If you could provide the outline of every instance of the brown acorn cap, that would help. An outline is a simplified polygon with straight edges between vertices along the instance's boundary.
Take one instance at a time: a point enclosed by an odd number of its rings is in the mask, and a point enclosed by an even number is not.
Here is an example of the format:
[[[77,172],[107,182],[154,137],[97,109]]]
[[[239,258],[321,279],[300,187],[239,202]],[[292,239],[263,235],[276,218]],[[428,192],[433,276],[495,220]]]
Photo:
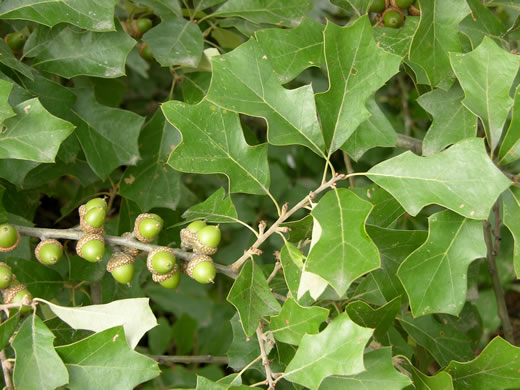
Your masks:
[[[175,264],[174,268],[170,273],[161,275],[152,273],[152,277],[153,281],[157,283],[161,283],[173,276],[175,273],[179,271],[179,268],[177,264]]]
[[[24,284],[20,283],[18,284],[12,285],[8,288],[4,290],[3,291],[3,299],[5,304],[11,304],[13,300],[17,293],[23,290],[27,289],[27,288]]]
[[[218,249],[217,247],[213,248],[206,245],[202,244],[198,236],[194,239],[193,252],[195,253],[205,255],[212,255],[216,253]]]
[[[420,16],[421,14],[421,10],[413,5],[411,5],[408,9],[409,16],[410,15],[415,16]]]
[[[131,247],[124,247],[122,250],[124,253],[129,255],[130,256],[135,258],[139,253],[140,252],[139,249]],[[124,232],[121,237],[124,238],[133,238],[134,236],[132,232]]]
[[[54,239],[44,239],[46,240],[41,240],[39,244],[36,246],[35,251],[35,255],[38,261],[43,264],[40,259],[39,254],[41,247],[47,244],[54,244],[58,246],[62,249],[63,249],[63,245],[58,241]]]
[[[147,263],[146,264],[149,271],[153,274],[157,274],[153,268],[152,263],[152,259],[156,253],[161,252],[168,252],[174,256],[175,257],[174,251],[170,248],[166,247],[158,247],[149,252],[147,259]],[[176,269],[175,266],[174,269]]]
[[[147,239],[143,237],[142,236],[139,231],[139,226],[142,220],[144,219],[151,218],[153,219],[155,217],[151,214],[147,213],[143,213],[138,216],[135,221],[134,227],[134,231],[133,231],[135,238],[136,238],[140,241],[146,243],[152,242],[155,239]]]
[[[186,267],[185,272],[188,276],[193,277],[192,274],[194,268],[199,264],[203,262],[209,262],[214,263],[211,257],[210,257],[206,255],[197,255],[192,258],[188,263]]]
[[[6,248],[0,247],[0,252],[9,252],[14,250],[18,245],[20,241],[21,237],[19,232],[17,230],[17,239],[15,243],[11,246]]]
[[[92,240],[98,240],[105,244],[105,241],[103,236],[99,234],[92,233],[88,233],[81,237],[81,238],[77,243],[76,248],[76,252],[78,256],[82,257],[81,250],[83,246],[84,245],[88,242]]]
[[[112,256],[107,264],[106,268],[108,272],[113,272],[115,269],[128,264],[133,264],[135,259],[131,256],[125,253],[121,252],[117,252],[112,255]]]
[[[406,21],[405,20],[405,16],[402,10],[398,7],[387,7],[384,12],[382,14],[383,19],[384,17],[384,16],[387,12],[396,11],[400,14],[402,22]],[[394,2],[394,0],[391,1]]]
[[[186,249],[192,249],[194,246],[194,242],[197,238],[197,233],[190,230],[186,228],[182,228],[180,232],[181,242],[181,248]]]

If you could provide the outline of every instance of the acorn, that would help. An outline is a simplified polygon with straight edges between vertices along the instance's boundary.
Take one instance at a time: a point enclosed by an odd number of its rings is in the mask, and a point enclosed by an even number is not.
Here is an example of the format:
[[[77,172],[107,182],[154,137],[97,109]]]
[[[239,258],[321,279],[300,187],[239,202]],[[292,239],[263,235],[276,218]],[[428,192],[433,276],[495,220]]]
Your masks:
[[[35,249],[35,255],[37,259],[41,264],[46,265],[53,265],[57,263],[61,258],[63,254],[63,248],[62,244],[58,241],[54,239],[44,239],[38,244]]]
[[[80,223],[81,227],[84,232],[88,233],[103,234],[103,226],[105,222],[106,216],[106,208],[98,207],[92,207],[88,210],[85,204],[79,207]]]
[[[197,232],[197,237],[194,241],[193,251],[198,254],[211,255],[216,254],[218,245],[221,239],[221,234],[218,226],[212,225],[208,225]]]
[[[184,228],[180,231],[181,243],[181,248],[186,249],[193,249],[194,245],[197,238],[197,233],[202,229],[207,226],[205,222],[201,220],[191,222],[186,228]]]
[[[180,276],[181,272],[179,272],[179,266],[176,264],[173,270],[169,274],[160,275],[152,273],[152,279],[157,283],[164,287],[169,289],[173,289],[177,288],[180,282]]]
[[[5,304],[9,304],[26,302],[32,300],[32,296],[25,285],[15,280],[11,285],[11,286],[3,291],[3,299]],[[25,305],[20,309],[21,313],[27,312],[31,310],[30,306]]]
[[[90,262],[99,262],[103,258],[105,250],[104,243],[105,245],[104,236],[97,234],[85,234],[77,243],[76,247],[76,251],[79,256]]]
[[[104,198],[94,198],[90,200],[83,206],[85,206],[85,210],[88,211],[93,208],[98,207],[99,207],[105,210],[106,211],[108,207],[108,206]]]
[[[168,274],[173,270],[176,263],[176,259],[174,253],[172,249],[167,247],[158,247],[149,252],[147,259],[147,267],[152,274],[157,274],[161,275]]]
[[[10,266],[5,263],[1,262],[0,263],[0,289],[4,289],[8,287],[10,287],[9,286],[13,280],[13,274]]]
[[[12,225],[8,223],[0,224],[0,252],[9,252],[14,250],[18,245],[20,241],[20,235],[17,231]]]
[[[157,237],[161,230],[163,226],[164,222],[162,218],[156,214],[149,213],[145,213],[139,215],[136,219],[134,226],[134,235],[139,241],[147,243],[153,241]]]
[[[139,249],[132,247],[124,247],[122,251],[130,256],[134,258],[138,256],[139,252],[140,252]],[[124,238],[134,238],[133,233],[129,232],[124,232],[121,237]]]
[[[399,28],[403,25],[404,21],[404,16],[402,12],[399,8],[387,8],[383,14],[383,22],[385,26],[386,27],[395,28]]]
[[[197,255],[192,258],[189,262],[186,268],[185,272],[192,278],[198,282],[203,284],[212,283],[214,279],[216,274],[216,270],[212,258],[208,256],[204,255]]]
[[[115,280],[122,284],[126,284],[130,283],[133,278],[135,269],[134,264],[134,258],[126,253],[120,252],[115,252],[112,256],[107,264],[106,270],[111,273]]]

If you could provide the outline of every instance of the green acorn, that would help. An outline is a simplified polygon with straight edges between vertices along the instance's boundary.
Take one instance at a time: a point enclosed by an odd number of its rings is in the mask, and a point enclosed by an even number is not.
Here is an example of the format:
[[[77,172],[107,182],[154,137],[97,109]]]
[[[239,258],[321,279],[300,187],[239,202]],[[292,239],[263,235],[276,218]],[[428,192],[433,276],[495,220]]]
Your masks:
[[[186,268],[185,272],[192,278],[198,282],[203,284],[212,283],[214,279],[216,274],[216,270],[212,258],[208,256],[204,255],[197,255],[192,258],[189,262]]]
[[[396,7],[403,9],[406,9],[410,7],[413,4],[414,0],[392,0],[392,4],[395,8]]]
[[[0,252],[9,252],[15,249],[18,245],[20,241],[20,235],[12,225],[8,223],[0,224]]]
[[[63,248],[62,244],[58,241],[54,239],[44,239],[38,244],[35,249],[35,255],[37,259],[41,264],[46,265],[53,265],[57,263],[61,258],[63,254]]]
[[[197,237],[194,241],[193,251],[198,254],[211,255],[216,254],[218,245],[220,243],[221,237],[220,229],[214,225],[208,225],[197,232]]]
[[[153,53],[150,47],[145,43],[144,43],[142,44],[141,44],[139,49],[139,53],[142,58],[147,61],[152,61],[154,58]]]
[[[20,51],[23,47],[25,43],[27,38],[23,33],[19,32],[15,32],[13,33],[7,34],[4,38],[5,41],[8,46],[12,51],[16,52]]]
[[[106,208],[100,207],[92,207],[88,210],[85,204],[79,207],[80,223],[82,230],[87,233],[103,234],[103,226],[105,222],[106,216]]]
[[[130,283],[133,278],[135,269],[134,264],[134,258],[122,252],[115,252],[112,256],[107,264],[106,270],[111,273],[115,280],[122,284],[126,284]]]
[[[176,264],[173,270],[169,274],[160,275],[152,273],[152,279],[157,283],[164,287],[169,289],[173,289],[177,288],[180,282],[180,277],[181,272],[179,272],[179,266]]]
[[[148,213],[140,214],[136,219],[134,226],[134,235],[139,241],[147,243],[153,241],[158,235],[162,229],[164,222],[162,218],[156,214]]]
[[[172,249],[167,247],[158,247],[149,252],[147,259],[147,267],[152,274],[157,274],[161,275],[168,274],[173,270],[176,263],[176,259],[174,253]]]
[[[385,27],[396,28],[398,28],[402,26],[404,21],[404,16],[401,10],[397,8],[387,8],[383,14],[383,20]]]
[[[5,263],[1,262],[0,263],[0,289],[4,289],[8,287],[10,287],[9,286],[13,280],[13,274],[10,266]]]
[[[92,209],[92,208],[99,207],[105,210],[106,211],[108,207],[107,203],[106,203],[105,199],[101,198],[94,198],[90,200],[83,206],[85,206],[85,210],[88,211]]]
[[[3,291],[3,299],[5,304],[22,303],[30,302],[32,300],[32,296],[25,285],[17,281],[13,281],[10,287]],[[23,305],[20,311],[21,313],[25,313],[31,310],[31,307],[27,305]]]
[[[369,12],[380,13],[384,11],[386,7],[386,5],[385,0],[372,0],[372,1],[369,8]]]
[[[122,251],[126,254],[134,258],[138,256],[140,251],[139,250],[139,249],[132,247],[124,247]],[[132,238],[134,237],[133,233],[129,232],[124,232],[121,237],[124,238]]]
[[[195,242],[197,238],[197,233],[202,229],[207,226],[205,222],[200,220],[191,222],[186,228],[184,228],[180,231],[181,243],[181,248],[186,249],[193,249]]]
[[[97,262],[101,261],[104,255],[105,249],[104,245],[105,243],[103,235],[89,233],[91,234],[85,234],[78,242],[76,246],[76,251],[79,256],[90,262]]]

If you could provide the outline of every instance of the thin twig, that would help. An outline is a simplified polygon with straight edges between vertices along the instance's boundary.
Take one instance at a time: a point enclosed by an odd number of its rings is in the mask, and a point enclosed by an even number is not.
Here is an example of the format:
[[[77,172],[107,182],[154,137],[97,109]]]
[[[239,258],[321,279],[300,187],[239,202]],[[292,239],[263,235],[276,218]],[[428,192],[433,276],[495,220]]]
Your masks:
[[[279,254],[273,270],[272,272],[267,279],[267,284],[269,284],[271,282],[282,267],[282,266],[281,262],[279,258]]]
[[[411,151],[416,154],[421,155],[422,153],[422,141],[418,139],[402,134],[397,134],[398,137],[396,145],[397,147],[410,150]]]
[[[249,249],[245,251],[243,255],[231,265],[231,270],[236,273],[238,273],[242,265],[254,254],[258,253],[259,246],[262,245],[265,240],[278,230],[278,227],[297,211],[309,204],[310,200],[323,191],[329,188],[335,187],[337,181],[346,179],[348,175],[341,174],[333,176],[334,177],[320,186],[303,199],[292,208],[289,211],[287,203],[283,207],[279,217],[271,226],[268,230],[264,232],[260,228],[260,233],[256,241]]]
[[[0,353],[0,358],[2,366],[3,373],[5,385],[5,389],[9,390],[13,390],[14,388],[11,378],[10,373],[11,364],[8,362],[6,357],[5,350],[1,350]]]
[[[268,390],[274,390],[276,385],[273,377],[267,353],[265,347],[265,336],[262,331],[262,323],[260,322],[256,332],[260,349],[262,360],[262,364],[264,365],[266,376],[266,383],[268,386]]]
[[[355,176],[351,175],[355,172],[352,166],[352,163],[350,158],[347,152],[343,151],[343,158],[346,166],[347,172],[350,175],[348,179],[349,179],[350,186],[351,188],[355,188]]]
[[[36,228],[17,225],[13,225],[18,232],[22,235],[43,238],[41,237],[59,239],[79,240],[85,233],[80,230],[74,229],[58,229]],[[119,246],[135,248],[147,252],[149,252],[158,247],[158,245],[143,243],[131,237],[123,237],[107,235],[104,235],[105,242],[113,246]],[[171,248],[173,251],[176,257],[186,262],[190,261],[196,254],[191,252],[188,252],[178,248]],[[236,280],[237,275],[227,266],[215,264],[216,271]]]
[[[492,230],[490,221],[484,221],[484,236],[487,248],[487,257],[488,271],[491,277],[493,287],[495,294],[499,317],[501,321],[505,339],[512,344],[515,345],[514,334],[513,329],[506,305],[503,288],[500,281],[497,269],[496,258],[498,252],[500,237],[499,233],[500,225],[500,212],[498,202],[494,205],[495,217],[495,241],[493,246]]]
[[[228,358],[224,356],[202,355],[191,356],[173,355],[146,355],[161,364],[164,363],[190,364],[197,363],[210,363],[227,365],[229,362]]]
[[[405,82],[403,74],[400,74],[397,79],[401,90],[401,97],[402,113],[404,120],[404,125],[405,135],[410,136],[411,132],[411,129],[413,122],[410,115],[408,102],[409,96],[409,92],[408,87]]]

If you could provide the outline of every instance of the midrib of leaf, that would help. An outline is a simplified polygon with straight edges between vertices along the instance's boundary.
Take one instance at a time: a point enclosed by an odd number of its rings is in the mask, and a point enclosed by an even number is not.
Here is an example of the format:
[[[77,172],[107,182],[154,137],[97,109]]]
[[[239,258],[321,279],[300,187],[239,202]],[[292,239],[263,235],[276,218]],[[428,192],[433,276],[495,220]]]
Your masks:
[[[273,330],[269,330],[269,331],[265,333],[269,333],[273,334],[282,331],[286,330],[290,330],[295,327],[306,323],[315,318],[320,316],[317,314],[297,322],[290,325],[284,326],[284,327]],[[293,331],[293,333],[297,333],[295,332]]]
[[[230,72],[241,84],[255,95],[271,109],[282,118],[287,123],[300,134],[311,143],[315,150],[321,157],[326,158],[326,157],[319,147],[302,131],[299,129],[283,115],[274,107],[266,100],[265,100],[263,96],[259,96],[257,92],[252,89],[239,77],[235,74],[231,68],[225,69]],[[217,101],[209,100],[214,104],[223,109],[228,109],[228,108],[221,106]],[[262,91],[264,91],[264,85],[263,80],[259,74],[261,82]],[[259,70],[258,62],[255,58],[255,64]],[[267,120],[268,128],[270,128],[269,122]],[[241,100],[246,102],[246,100]]]
[[[184,118],[191,123],[195,127],[204,134],[214,147],[218,149],[232,161],[261,187],[267,195],[271,195],[269,191],[264,185],[241,164],[230,155],[228,151],[225,150],[210,137],[198,124],[194,122],[188,117]],[[222,123],[223,129],[225,129],[224,122],[221,114],[220,116]],[[226,143],[229,147],[227,140],[227,135],[225,131],[224,131],[226,138]],[[245,147],[255,148],[248,145]]]

